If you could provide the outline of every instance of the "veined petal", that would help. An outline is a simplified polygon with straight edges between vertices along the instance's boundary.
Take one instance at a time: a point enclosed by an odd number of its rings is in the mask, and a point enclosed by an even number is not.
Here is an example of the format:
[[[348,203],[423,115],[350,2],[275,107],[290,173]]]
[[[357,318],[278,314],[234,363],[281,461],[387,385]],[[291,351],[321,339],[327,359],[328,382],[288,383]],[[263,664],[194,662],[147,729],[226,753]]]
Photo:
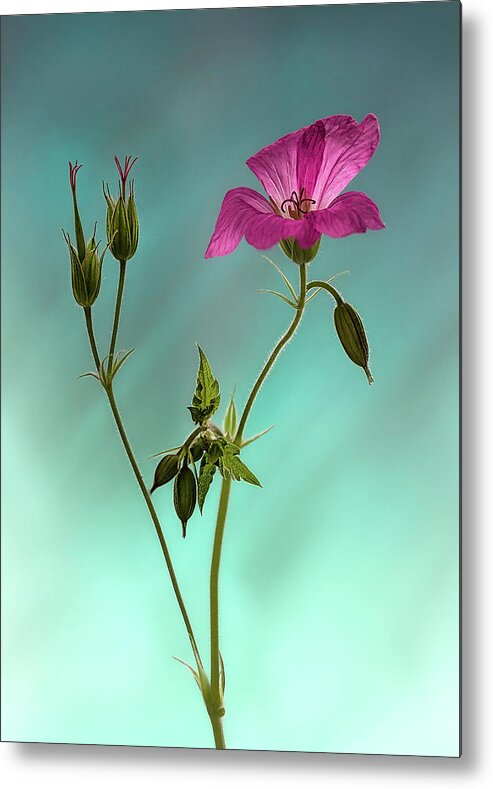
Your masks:
[[[313,194],[323,160],[325,149],[325,129],[323,121],[317,121],[316,123],[303,130],[298,140],[297,147],[297,180],[296,192],[300,196],[303,188],[303,198],[311,198]]]
[[[262,184],[267,194],[280,206],[285,199],[289,198],[292,192],[297,190],[297,148],[300,137],[305,130],[301,129],[284,136],[272,144],[267,146],[248,159],[246,163]]]
[[[349,183],[371,159],[380,141],[380,131],[377,117],[373,114],[368,114],[360,124],[350,116],[337,115],[326,118],[323,122],[325,127],[325,145],[323,159],[313,194],[309,196],[316,200],[316,209],[320,210],[330,205],[334,199]]]
[[[383,229],[385,226],[381,219],[378,207],[368,196],[360,192],[348,192],[342,194],[333,201],[329,207],[319,211],[310,212],[309,216],[316,230],[320,233],[328,235],[334,238],[341,238],[356,233],[365,233],[368,229],[373,230]]]
[[[231,253],[239,244],[244,235],[248,243],[258,249],[267,249],[273,246],[282,238],[303,236],[303,230],[300,226],[305,224],[304,220],[298,221],[284,218],[275,213],[272,207],[265,197],[251,188],[240,187],[228,191],[224,198],[212,237],[205,253],[205,258],[225,255]]]

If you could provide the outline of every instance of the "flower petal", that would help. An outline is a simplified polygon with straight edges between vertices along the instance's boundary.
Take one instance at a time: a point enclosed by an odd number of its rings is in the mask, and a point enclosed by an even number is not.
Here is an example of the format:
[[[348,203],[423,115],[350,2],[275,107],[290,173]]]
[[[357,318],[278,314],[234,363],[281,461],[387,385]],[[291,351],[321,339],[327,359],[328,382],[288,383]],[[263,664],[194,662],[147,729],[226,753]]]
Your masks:
[[[280,206],[295,190],[298,194],[303,186],[305,197],[315,199],[318,209],[326,208],[370,160],[380,141],[380,131],[377,116],[369,113],[360,124],[348,115],[333,115],[286,135],[249,158],[246,163],[260,181],[268,195]],[[322,145],[321,123],[324,129],[323,152]]]
[[[225,255],[231,253],[239,244],[244,235],[248,243],[258,249],[267,249],[273,246],[283,238],[292,237],[303,238],[310,233],[310,227],[303,228],[304,220],[298,221],[284,218],[275,213],[272,207],[265,197],[251,188],[240,187],[228,191],[224,198],[212,237],[205,253],[205,258]]]
[[[285,199],[289,198],[293,191],[297,191],[297,149],[299,139],[304,129],[286,135],[249,158],[246,163],[262,184],[268,196],[272,198],[279,208]]]
[[[356,233],[364,233],[369,229],[374,230],[383,229],[385,226],[381,219],[378,207],[368,196],[360,192],[347,192],[336,198],[329,207],[319,211],[313,211],[309,215],[315,229],[320,233],[328,235],[334,238],[341,238]]]
[[[314,191],[310,196],[317,201],[316,206],[318,210],[326,208],[370,160],[380,141],[380,131],[377,117],[373,114],[368,114],[361,123],[356,122],[351,116],[337,115],[326,118],[323,122],[325,127],[325,145],[324,154]]]
[[[316,123],[306,128],[299,137],[297,147],[297,184],[296,191],[301,200],[301,191],[303,188],[303,197],[308,200],[312,197],[319,173],[323,160],[325,149],[325,129],[323,121],[317,121]]]

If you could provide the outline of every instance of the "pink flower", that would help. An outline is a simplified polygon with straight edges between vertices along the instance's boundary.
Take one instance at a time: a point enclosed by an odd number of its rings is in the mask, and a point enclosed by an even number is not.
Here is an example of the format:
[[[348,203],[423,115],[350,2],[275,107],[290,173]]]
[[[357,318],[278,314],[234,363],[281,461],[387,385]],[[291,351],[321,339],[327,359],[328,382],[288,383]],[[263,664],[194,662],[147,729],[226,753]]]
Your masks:
[[[380,141],[380,131],[377,117],[369,113],[360,124],[350,116],[336,115],[320,120],[309,126],[286,135],[248,159],[247,164],[260,181],[268,196],[268,200],[256,190],[244,187],[234,188],[226,193],[220,210],[215,229],[205,254],[206,258],[225,255],[235,250],[244,236],[249,244],[262,251],[290,238],[305,250],[319,243],[322,234],[337,238],[384,228],[377,205],[363,192],[341,192],[370,160]]]

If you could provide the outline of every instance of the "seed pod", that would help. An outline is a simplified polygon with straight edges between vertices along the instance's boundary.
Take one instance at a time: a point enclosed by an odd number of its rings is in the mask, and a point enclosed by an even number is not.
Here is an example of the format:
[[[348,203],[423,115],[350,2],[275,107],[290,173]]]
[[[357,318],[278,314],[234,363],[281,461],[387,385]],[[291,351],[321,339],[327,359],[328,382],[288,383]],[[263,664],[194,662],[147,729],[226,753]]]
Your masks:
[[[159,487],[164,485],[173,479],[177,475],[179,466],[179,460],[178,455],[170,454],[163,457],[156,467],[153,484],[150,490],[151,494]]]
[[[188,466],[183,466],[176,476],[174,484],[174,504],[176,513],[182,524],[183,538],[186,538],[186,526],[195,509],[197,492],[195,476]]]
[[[369,357],[369,347],[363,323],[359,315],[355,309],[350,303],[342,302],[336,305],[334,313],[334,321],[336,330],[342,345],[346,353],[355,364],[363,368],[366,374],[369,384],[373,383],[373,379],[368,365]]]
[[[196,462],[201,459],[201,458],[203,454],[204,450],[200,443],[196,443],[191,446],[190,451],[191,456],[194,462]]]

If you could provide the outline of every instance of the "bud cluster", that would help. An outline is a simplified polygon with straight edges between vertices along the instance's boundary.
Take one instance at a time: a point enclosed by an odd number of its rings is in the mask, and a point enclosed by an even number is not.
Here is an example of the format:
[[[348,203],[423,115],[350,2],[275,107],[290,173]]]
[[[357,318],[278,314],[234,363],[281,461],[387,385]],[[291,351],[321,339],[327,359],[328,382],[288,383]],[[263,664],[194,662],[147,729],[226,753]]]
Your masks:
[[[198,425],[181,446],[166,451],[155,470],[153,485],[150,490],[151,494],[157,489],[174,480],[173,499],[175,511],[182,525],[182,534],[185,539],[187,524],[195,510],[197,504],[201,513],[214,476],[218,469],[224,479],[241,480],[260,487],[259,481],[239,456],[241,450],[234,440],[236,429],[236,411],[232,397],[226,413],[223,431],[209,419],[218,409],[220,402],[220,393],[219,384],[212,372],[207,358],[203,350],[199,347],[199,367],[194,395],[189,410],[193,421]],[[198,470],[196,465],[200,462]]]
[[[125,261],[134,256],[138,245],[139,227],[135,198],[134,181],[130,182],[127,196],[127,182],[129,173],[136,160],[126,156],[123,168],[116,156],[115,160],[120,177],[119,197],[116,202],[112,198],[107,184],[102,188],[107,205],[106,227],[107,233],[107,245],[101,255],[99,251],[100,242],[96,242],[96,225],[91,238],[86,241],[79,212],[76,191],[77,174],[82,165],[76,161],[74,165],[69,161],[69,177],[73,204],[75,244],[69,234],[62,231],[68,248],[71,267],[72,290],[76,303],[86,309],[92,307],[100,292],[103,259],[108,248],[117,260]]]

